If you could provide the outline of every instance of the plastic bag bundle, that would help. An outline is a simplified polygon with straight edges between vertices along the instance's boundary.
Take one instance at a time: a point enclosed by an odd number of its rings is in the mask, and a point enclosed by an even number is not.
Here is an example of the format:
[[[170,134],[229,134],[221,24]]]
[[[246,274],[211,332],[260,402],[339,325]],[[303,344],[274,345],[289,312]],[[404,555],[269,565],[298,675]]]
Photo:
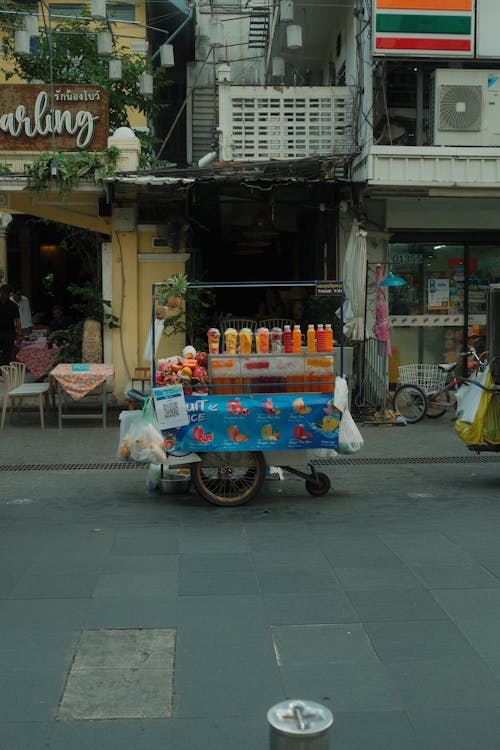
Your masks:
[[[339,428],[339,435],[338,452],[341,454],[352,454],[358,452],[362,447],[364,443],[364,440],[349,410],[346,408],[342,415]]]
[[[477,377],[471,378],[466,382],[461,385],[456,394],[457,404],[456,412],[458,417],[462,422],[466,422],[470,424],[474,422],[480,403],[484,391],[472,381],[477,380],[481,385],[485,385],[489,372],[489,367],[486,367],[484,371],[479,373]]]
[[[472,385],[470,388],[480,392],[479,404],[472,422],[465,421],[463,417],[456,420],[454,427],[456,433],[462,441],[469,445],[482,445],[486,443],[497,445],[500,444],[500,406],[497,395],[490,391],[485,391],[478,387]],[[485,371],[486,374],[483,380],[484,387],[491,388],[495,386],[488,367]]]
[[[120,439],[118,451],[118,458],[122,460],[133,460],[140,463],[161,464],[166,462],[166,454],[163,447],[164,443],[162,435],[157,426],[152,399],[148,399],[142,411],[124,412],[120,413]]]
[[[335,378],[334,399],[334,407],[338,409],[342,412],[348,409],[349,403],[349,396],[347,380],[343,377],[338,376]]]

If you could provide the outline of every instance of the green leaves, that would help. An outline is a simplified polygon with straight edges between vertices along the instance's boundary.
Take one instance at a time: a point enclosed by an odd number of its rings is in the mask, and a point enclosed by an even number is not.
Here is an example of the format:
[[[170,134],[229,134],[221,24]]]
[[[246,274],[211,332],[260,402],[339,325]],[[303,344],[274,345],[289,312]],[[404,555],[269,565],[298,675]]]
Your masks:
[[[51,64],[54,83],[91,83],[102,86],[107,90],[109,98],[109,123],[111,129],[129,125],[129,110],[134,109],[151,118],[162,109],[158,96],[150,99],[141,95],[139,88],[139,78],[142,73],[149,72],[153,75],[155,89],[169,83],[165,68],[151,66],[148,58],[134,53],[116,40],[120,37],[113,35],[113,58],[122,61],[122,80],[113,82],[108,79],[108,58],[97,54],[97,31],[107,30],[107,26],[92,20],[87,8],[77,20],[54,18],[48,19],[45,12],[45,28],[41,24],[41,34],[38,40],[36,53],[31,55],[16,55],[14,51],[14,33],[17,28],[24,28],[24,17],[27,6],[0,0],[0,14],[3,10],[0,32],[0,43],[3,48],[3,58],[9,61],[0,68],[7,78],[16,75],[28,82],[36,78],[47,82],[51,80]],[[53,5],[53,14],[57,14],[57,6]]]
[[[58,187],[60,194],[65,195],[76,188],[83,181],[91,181],[99,185],[104,179],[112,179],[116,173],[115,167],[119,153],[117,147],[107,147],[103,153],[90,152],[58,153],[55,157],[46,151],[27,168],[28,188],[34,194],[48,192],[52,179]],[[57,167],[57,176],[53,179],[52,172],[53,165]]]

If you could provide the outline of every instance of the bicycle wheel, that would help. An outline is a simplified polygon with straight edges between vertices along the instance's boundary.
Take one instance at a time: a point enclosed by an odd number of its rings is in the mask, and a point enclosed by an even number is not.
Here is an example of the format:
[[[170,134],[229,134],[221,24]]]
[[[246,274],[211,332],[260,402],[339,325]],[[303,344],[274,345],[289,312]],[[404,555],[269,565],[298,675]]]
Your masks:
[[[425,393],[419,387],[412,385],[402,385],[394,392],[393,402],[394,410],[398,412],[410,423],[415,423],[421,420],[426,412],[427,400]]]
[[[246,452],[220,452],[200,453],[201,461],[191,465],[191,476],[195,489],[201,497],[213,504],[223,506],[235,506],[244,504],[253,498],[260,490],[264,481],[266,465],[262,452]]]
[[[427,394],[427,401],[426,416],[432,418],[439,418],[448,410],[446,405],[442,403],[445,401],[449,404],[451,400],[449,390],[445,390],[444,392],[438,392],[434,394]]]

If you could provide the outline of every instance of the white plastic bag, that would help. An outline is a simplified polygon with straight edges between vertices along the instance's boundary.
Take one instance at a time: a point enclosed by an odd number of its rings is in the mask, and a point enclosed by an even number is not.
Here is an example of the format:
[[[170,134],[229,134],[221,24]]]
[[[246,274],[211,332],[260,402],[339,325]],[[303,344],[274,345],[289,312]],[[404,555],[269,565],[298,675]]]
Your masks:
[[[357,452],[362,448],[364,441],[358,428],[355,423],[349,410],[346,408],[342,415],[339,427],[339,439],[338,452],[341,454],[352,454]]]
[[[122,411],[119,416],[120,426],[120,433],[116,459],[124,461],[131,459],[131,442],[129,435],[132,431],[134,426],[142,420],[142,411],[138,410],[132,410],[128,411]]]
[[[150,464],[148,470],[146,481],[146,487],[148,491],[153,491],[158,488],[160,483],[162,465],[158,464]]]
[[[349,398],[347,380],[343,377],[338,376],[335,378],[334,399],[334,407],[338,409],[342,412],[348,409],[349,402],[348,400]]]
[[[457,402],[457,407],[456,412],[457,416],[462,422],[473,423],[479,407],[483,390],[472,382],[466,382],[461,385],[456,394]],[[471,377],[469,381],[476,380],[484,386],[490,368],[489,366],[476,376]]]
[[[149,463],[160,464],[166,462],[163,437],[156,425],[156,420],[153,403],[149,399],[142,411],[120,412],[120,437],[117,457],[122,460],[132,460],[142,463]]]

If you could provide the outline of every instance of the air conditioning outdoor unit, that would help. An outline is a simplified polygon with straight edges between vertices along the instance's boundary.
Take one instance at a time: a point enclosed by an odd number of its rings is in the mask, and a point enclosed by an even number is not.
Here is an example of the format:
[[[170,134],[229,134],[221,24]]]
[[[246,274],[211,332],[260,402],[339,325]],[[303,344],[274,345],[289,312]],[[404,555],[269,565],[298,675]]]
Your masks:
[[[430,109],[432,140],[432,145],[473,147],[500,146],[500,71],[460,69],[437,69],[432,73]]]

